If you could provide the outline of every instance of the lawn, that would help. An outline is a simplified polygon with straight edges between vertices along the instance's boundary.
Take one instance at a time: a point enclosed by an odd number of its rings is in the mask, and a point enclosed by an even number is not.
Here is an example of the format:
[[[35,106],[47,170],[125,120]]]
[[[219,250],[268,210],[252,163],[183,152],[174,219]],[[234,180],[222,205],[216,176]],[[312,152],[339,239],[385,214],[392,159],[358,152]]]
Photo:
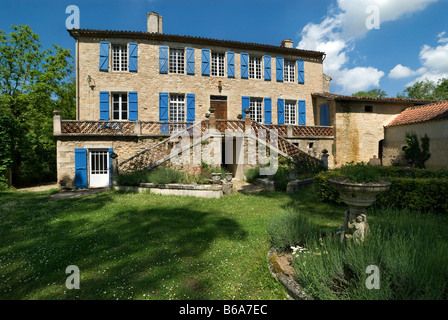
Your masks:
[[[271,244],[266,229],[273,217],[284,214],[292,208],[299,208],[312,213],[316,222],[334,230],[342,221],[341,208],[319,203],[310,189],[292,197],[283,193],[235,194],[217,199],[205,199],[147,194],[124,194],[111,191],[86,197],[60,200],[50,200],[51,192],[12,192],[0,193],[0,234],[2,241],[0,247],[0,298],[5,299],[267,299],[286,299],[286,294],[282,286],[272,278],[267,266],[266,256]],[[81,278],[79,290],[68,290],[64,284],[69,275],[64,271],[69,264],[79,266]]]

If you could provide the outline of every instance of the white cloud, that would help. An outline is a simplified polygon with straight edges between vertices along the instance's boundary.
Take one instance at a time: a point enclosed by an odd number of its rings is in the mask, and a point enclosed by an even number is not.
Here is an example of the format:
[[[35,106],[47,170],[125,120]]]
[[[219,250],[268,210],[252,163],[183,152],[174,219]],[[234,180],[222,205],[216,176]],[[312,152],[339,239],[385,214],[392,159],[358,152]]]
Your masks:
[[[398,64],[391,70],[388,76],[389,78],[396,79],[406,78],[417,75],[425,73],[427,69],[423,67],[415,71],[410,68],[409,67]]]
[[[326,58],[324,62],[324,72],[332,77],[335,83],[341,86],[347,91],[360,90],[366,90],[373,85],[378,86],[380,79],[385,73],[372,67],[367,67],[348,69],[346,65],[349,61],[349,54],[353,51],[356,40],[366,35],[369,30],[366,26],[366,20],[371,14],[366,12],[367,7],[374,6],[379,9],[380,27],[382,23],[396,20],[402,17],[424,9],[428,5],[439,0],[337,0],[337,7],[329,12],[329,14],[318,24],[310,22],[304,27],[300,33],[302,39],[297,48],[312,50],[322,51],[326,53]],[[367,78],[363,81],[358,78],[359,74],[366,74]],[[348,78],[353,75],[352,81]],[[362,81],[357,84],[357,79]],[[444,35],[440,37],[442,39]]]
[[[341,86],[344,91],[355,92],[361,91],[371,87],[378,87],[380,79],[384,76],[384,72],[372,67],[357,67],[350,69],[343,69],[339,71],[339,76],[334,79],[335,84]]]

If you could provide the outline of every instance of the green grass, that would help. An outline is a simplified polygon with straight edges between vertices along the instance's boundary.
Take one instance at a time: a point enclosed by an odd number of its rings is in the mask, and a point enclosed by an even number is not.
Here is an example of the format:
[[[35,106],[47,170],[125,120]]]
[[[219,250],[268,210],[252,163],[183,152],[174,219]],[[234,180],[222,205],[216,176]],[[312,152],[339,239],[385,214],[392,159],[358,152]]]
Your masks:
[[[281,285],[274,280],[268,270],[266,258],[270,245],[266,227],[272,217],[285,212],[285,207],[292,199],[286,195],[273,192],[256,195],[235,194],[217,199],[205,199],[147,194],[127,194],[107,192],[87,197],[59,200],[50,200],[51,193],[8,192],[0,194],[0,280],[0,299],[285,299],[285,293]],[[80,290],[69,290],[64,286],[68,276],[64,270],[71,264],[79,267],[81,276]]]

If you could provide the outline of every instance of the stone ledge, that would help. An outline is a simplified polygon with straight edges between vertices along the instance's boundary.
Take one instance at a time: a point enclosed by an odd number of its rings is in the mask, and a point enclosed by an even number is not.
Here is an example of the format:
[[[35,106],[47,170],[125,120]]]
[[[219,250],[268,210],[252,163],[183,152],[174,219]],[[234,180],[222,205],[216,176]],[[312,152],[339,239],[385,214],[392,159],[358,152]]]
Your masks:
[[[288,297],[291,300],[312,300],[303,289],[300,284],[296,282],[293,276],[287,274],[279,265],[276,260],[277,252],[275,248],[271,248],[267,255],[268,265],[271,275],[278,281],[282,284],[287,291]]]
[[[305,188],[312,184],[314,180],[314,178],[306,178],[308,179],[296,180],[290,181],[287,185],[286,193],[293,193],[297,191]]]

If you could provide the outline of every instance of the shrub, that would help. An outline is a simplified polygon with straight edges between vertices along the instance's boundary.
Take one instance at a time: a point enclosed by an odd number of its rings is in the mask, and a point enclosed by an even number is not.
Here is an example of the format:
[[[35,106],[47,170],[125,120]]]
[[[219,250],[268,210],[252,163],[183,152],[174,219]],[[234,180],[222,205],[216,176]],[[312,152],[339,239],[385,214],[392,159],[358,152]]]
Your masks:
[[[407,170],[403,168],[391,167],[377,167],[378,172],[392,183],[388,192],[382,193],[377,196],[377,200],[374,205],[386,207],[390,206],[398,208],[408,208],[414,210],[439,212],[444,213],[448,212],[448,181],[447,170],[432,171],[421,169],[415,169]],[[319,198],[323,201],[337,203],[343,203],[339,196],[339,192],[328,184],[328,179],[342,176],[341,169],[337,169],[319,173],[315,178],[314,183],[315,190]]]
[[[348,179],[349,182],[358,183],[374,182],[378,182],[384,179],[380,174],[376,167],[362,162],[355,164],[352,162],[341,167],[341,174]]]
[[[271,220],[267,227],[267,231],[269,235],[272,246],[281,252],[290,250],[291,246],[301,245],[311,238],[319,238],[321,235],[321,231],[317,225],[312,223],[306,218],[295,212],[291,211],[286,214],[279,216],[277,216]]]
[[[256,168],[252,168],[248,169],[245,175],[246,177],[246,181],[250,183],[254,182],[255,179],[260,177],[260,167],[254,167]]]
[[[289,171],[287,167],[285,166],[278,166],[278,168],[275,174],[274,175],[274,187],[276,191],[280,191],[285,192],[287,188],[287,185],[289,181]]]
[[[148,177],[149,182],[156,184],[181,183],[185,182],[185,177],[183,173],[177,170],[170,168],[161,168],[151,172],[150,173]]]
[[[298,173],[300,175],[307,174],[312,175],[316,174],[325,169],[323,165],[321,160],[311,157],[311,156],[304,153],[298,153],[300,154],[294,156],[292,162],[292,169]]]
[[[415,167],[420,168],[425,168],[425,162],[430,158],[429,147],[429,138],[425,133],[425,136],[421,138],[421,149],[416,134],[407,134],[405,138],[408,146],[404,151],[404,157],[409,161],[407,162],[413,163]]]

